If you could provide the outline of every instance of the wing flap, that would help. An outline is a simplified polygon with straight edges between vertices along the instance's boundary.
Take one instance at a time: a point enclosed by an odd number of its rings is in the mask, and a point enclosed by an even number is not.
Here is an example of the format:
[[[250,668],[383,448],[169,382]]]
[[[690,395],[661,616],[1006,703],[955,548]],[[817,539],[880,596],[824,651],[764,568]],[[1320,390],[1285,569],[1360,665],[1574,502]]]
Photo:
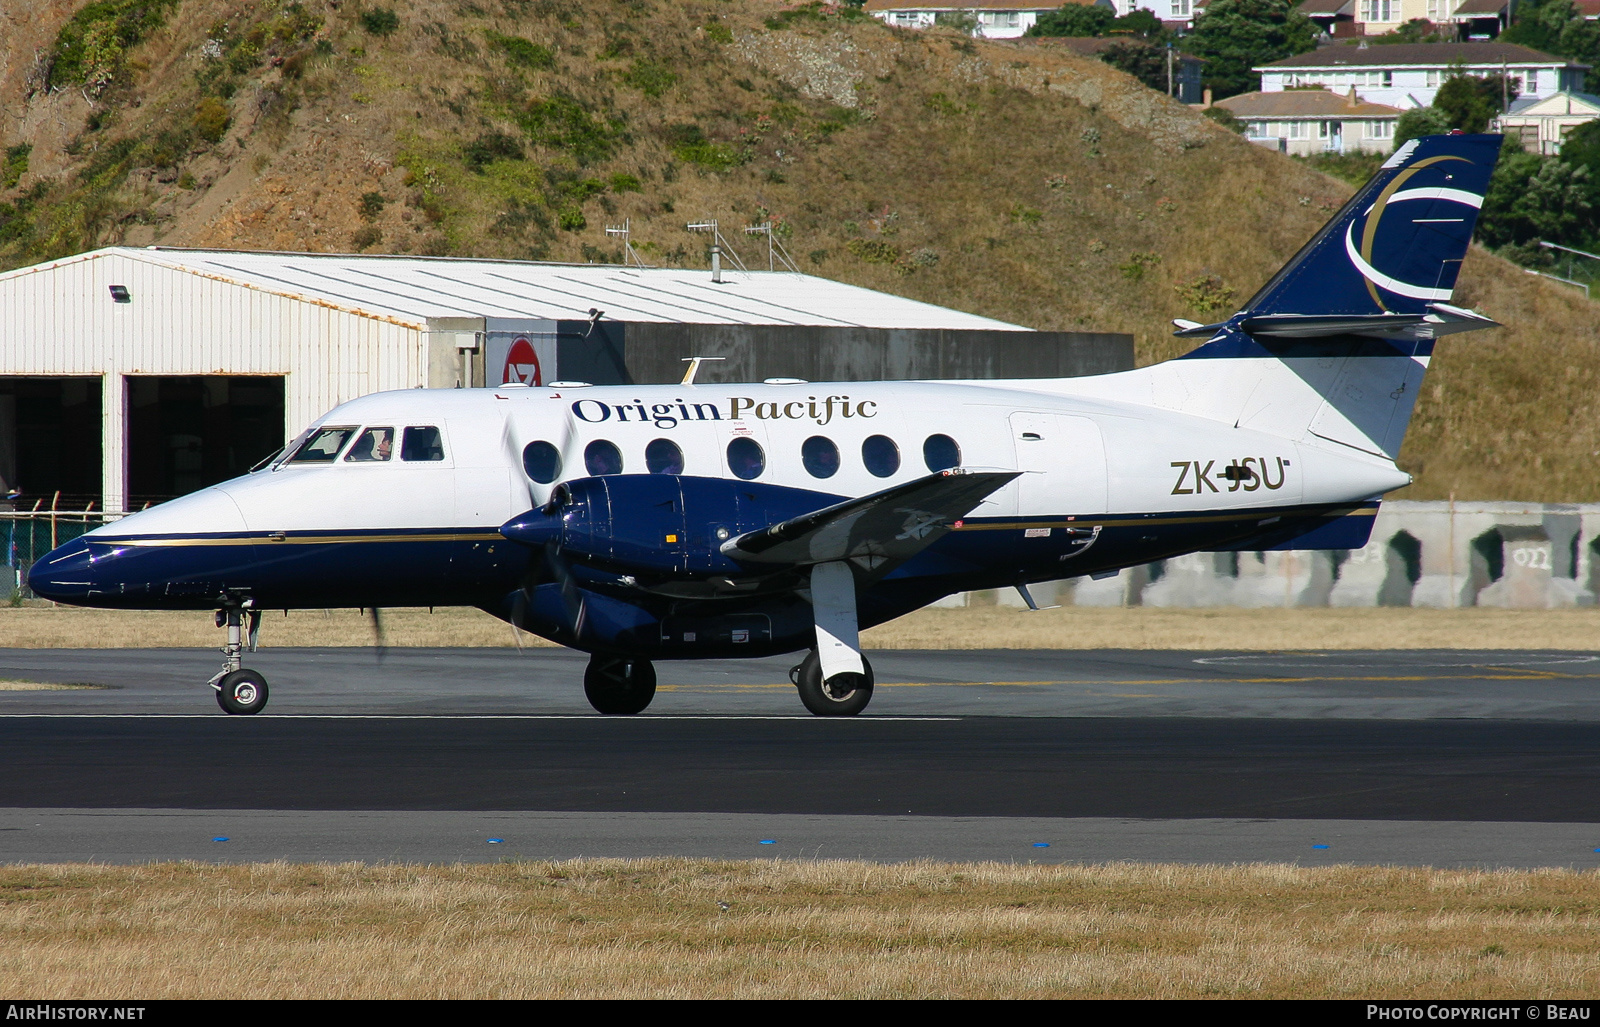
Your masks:
[[[723,554],[742,563],[808,565],[849,559],[866,572],[881,572],[916,555],[950,530],[954,522],[975,508],[983,499],[1020,475],[1018,471],[977,471],[951,468],[872,495],[847,501],[735,537],[720,547]]]

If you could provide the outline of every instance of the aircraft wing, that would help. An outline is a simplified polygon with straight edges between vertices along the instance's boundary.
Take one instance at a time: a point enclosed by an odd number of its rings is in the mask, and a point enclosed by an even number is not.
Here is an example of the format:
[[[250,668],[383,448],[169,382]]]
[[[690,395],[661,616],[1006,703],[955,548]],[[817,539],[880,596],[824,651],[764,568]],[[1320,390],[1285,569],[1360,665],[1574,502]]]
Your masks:
[[[849,559],[867,573],[882,572],[913,557],[953,528],[953,523],[976,507],[984,498],[1019,476],[1021,472],[949,469],[861,498],[853,499],[738,536],[722,544],[721,553],[741,563],[803,566]]]

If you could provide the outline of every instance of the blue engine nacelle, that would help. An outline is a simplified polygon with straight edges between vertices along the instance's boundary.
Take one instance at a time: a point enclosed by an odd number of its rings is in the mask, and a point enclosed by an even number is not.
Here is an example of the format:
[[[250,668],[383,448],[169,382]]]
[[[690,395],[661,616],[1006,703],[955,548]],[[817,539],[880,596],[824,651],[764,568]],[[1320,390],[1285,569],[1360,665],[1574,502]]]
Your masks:
[[[835,504],[841,497],[812,491],[758,483],[689,476],[646,474],[582,478],[559,485],[546,505],[511,520],[499,529],[509,539],[533,547],[555,546],[564,557],[595,568],[628,573],[687,577],[738,574],[742,566],[722,554],[719,547],[730,538]]]

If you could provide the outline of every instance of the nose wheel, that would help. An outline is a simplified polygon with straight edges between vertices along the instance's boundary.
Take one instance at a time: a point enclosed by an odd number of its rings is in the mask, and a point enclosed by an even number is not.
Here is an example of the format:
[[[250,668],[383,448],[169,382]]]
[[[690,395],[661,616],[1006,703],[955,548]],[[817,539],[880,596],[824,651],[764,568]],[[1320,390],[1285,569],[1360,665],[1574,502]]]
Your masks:
[[[227,628],[227,642],[222,651],[224,655],[223,669],[208,682],[215,691],[220,709],[231,715],[252,715],[261,711],[267,704],[269,692],[265,678],[258,672],[242,668],[243,653],[256,651],[259,632],[260,611],[248,608],[246,604],[230,604],[217,612],[216,625]],[[248,635],[244,627],[248,618]]]
[[[813,714],[819,716],[853,716],[863,711],[871,700],[875,678],[869,662],[863,657],[861,661],[862,672],[840,672],[824,679],[819,654],[814,650],[809,652],[803,662],[791,669],[790,676],[798,691],[802,703]]]
[[[644,710],[652,701],[656,687],[656,675],[651,661],[595,654],[591,658],[585,673],[584,683],[586,696],[595,710],[603,714],[636,714]]]

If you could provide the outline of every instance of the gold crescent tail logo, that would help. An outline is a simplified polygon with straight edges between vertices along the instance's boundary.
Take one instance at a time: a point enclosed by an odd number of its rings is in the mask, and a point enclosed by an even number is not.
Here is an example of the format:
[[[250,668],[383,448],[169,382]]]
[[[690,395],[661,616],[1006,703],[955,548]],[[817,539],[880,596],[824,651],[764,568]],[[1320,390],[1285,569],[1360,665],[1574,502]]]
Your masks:
[[[1360,248],[1361,258],[1372,267],[1372,250],[1379,222],[1391,197],[1414,175],[1429,166],[1445,161],[1460,161],[1472,163],[1462,156],[1442,155],[1420,161],[1400,172],[1380,193],[1369,213],[1363,230]],[[1383,313],[1387,308],[1379,296],[1375,284],[1363,274],[1365,285],[1378,311]]]

